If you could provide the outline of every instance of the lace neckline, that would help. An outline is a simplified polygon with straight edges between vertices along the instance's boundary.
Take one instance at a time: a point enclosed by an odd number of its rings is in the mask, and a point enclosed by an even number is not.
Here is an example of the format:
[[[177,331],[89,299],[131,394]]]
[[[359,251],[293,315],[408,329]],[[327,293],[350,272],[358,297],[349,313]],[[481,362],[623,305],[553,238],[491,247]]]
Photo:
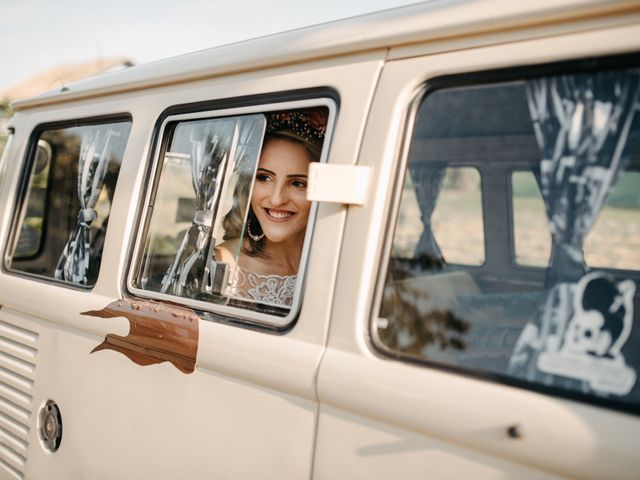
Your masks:
[[[238,266],[230,286],[232,297],[244,300],[248,300],[268,305],[290,307],[292,303],[295,290],[297,275],[286,276],[274,275],[264,275],[255,273]]]

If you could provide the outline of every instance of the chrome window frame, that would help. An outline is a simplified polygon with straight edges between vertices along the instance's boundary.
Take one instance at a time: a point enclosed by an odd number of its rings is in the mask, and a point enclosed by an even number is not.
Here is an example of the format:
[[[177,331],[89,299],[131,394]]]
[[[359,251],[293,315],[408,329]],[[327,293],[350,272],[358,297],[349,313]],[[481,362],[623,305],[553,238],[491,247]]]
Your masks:
[[[397,221],[400,211],[404,183],[408,167],[409,153],[412,144],[414,127],[419,108],[429,89],[427,79],[410,95],[411,99],[406,109],[404,124],[400,126],[400,141],[401,147],[394,166],[395,173],[390,187],[391,195],[384,232],[381,239],[382,247],[380,252],[374,291],[371,304],[369,327],[369,342],[374,352],[385,358],[391,358],[405,360],[414,360],[399,352],[388,348],[380,338],[378,332],[379,328],[378,324],[382,319],[380,315],[380,309],[382,305],[384,290],[396,231]]]
[[[539,64],[452,73],[423,78],[420,85],[409,96],[410,100],[404,112],[404,123],[399,126],[399,140],[400,148],[393,167],[394,176],[390,186],[390,202],[386,212],[386,229],[380,240],[381,249],[376,259],[377,272],[373,293],[369,303],[368,327],[365,331],[369,350],[379,358],[390,361],[397,361],[425,368],[513,387],[554,397],[566,399],[617,411],[640,415],[640,403],[623,402],[611,397],[601,397],[511,377],[505,374],[499,375],[480,369],[473,369],[411,356],[389,348],[383,343],[378,334],[378,323],[381,319],[380,310],[395,232],[395,227],[400,210],[402,190],[407,169],[415,122],[421,104],[431,93],[440,90],[462,87],[470,87],[491,83],[499,83],[548,76],[625,68],[640,65],[640,52],[634,52],[556,61]],[[638,270],[610,269],[624,275],[637,274]],[[537,267],[517,266],[522,270],[535,270]],[[478,268],[474,265],[466,270]],[[509,215],[512,222],[512,211]],[[485,256],[487,246],[485,241]]]
[[[222,316],[221,320],[235,321],[245,324],[280,330],[289,328],[297,319],[302,303],[310,247],[316,220],[318,205],[316,201],[312,203],[301,255],[292,305],[288,314],[284,316],[278,316],[237,306],[219,304],[202,300],[198,300],[145,290],[135,285],[135,280],[141,266],[144,255],[144,244],[149,232],[151,217],[151,202],[155,197],[162,168],[162,154],[168,125],[179,121],[211,119],[223,117],[256,114],[264,114],[275,111],[282,111],[325,106],[330,111],[321,155],[320,163],[327,162],[338,109],[338,103],[333,97],[320,94],[303,100],[286,100],[283,94],[283,100],[261,103],[257,101],[251,105],[227,108],[211,108],[181,113],[170,114],[163,118],[157,129],[148,177],[151,181],[147,185],[139,215],[138,230],[136,234],[126,280],[126,290],[133,296],[178,304],[200,311],[213,314],[213,318],[205,315],[206,320],[217,320],[218,315]]]
[[[89,285],[82,285],[39,274],[27,272],[14,268],[10,266],[15,246],[19,236],[19,225],[23,211],[27,205],[28,190],[33,166],[36,157],[37,149],[42,133],[50,130],[128,122],[130,126],[129,134],[120,163],[120,169],[127,153],[134,125],[133,116],[128,112],[102,115],[88,117],[79,117],[38,124],[32,129],[27,140],[25,153],[22,159],[21,169],[14,198],[15,202],[10,219],[7,239],[4,246],[0,268],[2,272],[61,287],[84,292],[92,292],[100,280],[100,271],[94,283]],[[6,143],[3,158],[8,150],[9,142]],[[0,167],[0,181],[3,171]],[[100,267],[101,271],[103,265],[101,260]],[[118,179],[120,174],[119,168]]]

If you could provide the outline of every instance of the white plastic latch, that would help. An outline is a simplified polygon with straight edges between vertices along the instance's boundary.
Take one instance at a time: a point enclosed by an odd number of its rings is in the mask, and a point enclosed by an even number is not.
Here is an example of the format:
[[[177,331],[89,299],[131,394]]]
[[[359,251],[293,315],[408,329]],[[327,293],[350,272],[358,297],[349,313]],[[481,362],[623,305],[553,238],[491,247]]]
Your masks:
[[[332,164],[311,162],[308,175],[307,198],[310,201],[328,202],[355,205],[364,205],[371,175],[371,167],[365,166]]]

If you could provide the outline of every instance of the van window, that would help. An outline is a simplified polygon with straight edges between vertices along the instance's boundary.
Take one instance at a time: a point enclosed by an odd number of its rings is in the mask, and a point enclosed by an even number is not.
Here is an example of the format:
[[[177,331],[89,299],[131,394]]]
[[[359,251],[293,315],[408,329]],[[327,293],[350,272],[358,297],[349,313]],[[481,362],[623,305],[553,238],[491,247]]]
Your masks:
[[[282,317],[288,316],[299,292],[307,226],[312,204],[306,200],[307,171],[310,161],[320,161],[329,108],[321,107],[217,117],[210,112],[169,117],[164,123],[156,186],[148,205],[148,223],[141,244],[142,249],[132,281],[132,288],[137,294],[181,302],[205,311],[217,304],[216,312],[232,312],[218,307],[230,307]]]
[[[551,241],[545,209],[544,202],[534,174],[530,171],[517,171],[512,174],[511,178],[515,260],[517,264],[527,266],[546,267],[549,261],[551,249]]]
[[[37,255],[41,247],[43,234],[43,224],[45,213],[45,197],[47,190],[52,154],[51,146],[47,140],[39,139],[37,143],[34,165],[28,188],[26,197],[27,201],[27,205],[24,219],[22,224],[21,231],[14,253],[14,257],[19,258],[31,257]]]
[[[428,170],[416,170],[405,185],[402,192],[404,209],[398,215],[393,255],[397,257],[412,257],[415,251],[425,248],[426,243],[446,257],[449,263],[465,265],[481,265],[484,261],[484,228],[482,214],[480,175],[477,169],[470,167],[448,167],[439,171],[437,176],[432,178]],[[468,236],[475,240],[465,245],[460,244],[457,240],[459,236]],[[425,195],[436,200],[435,204],[426,205]],[[415,228],[420,225],[424,226],[419,237],[415,235]]]
[[[382,287],[379,314],[373,325],[374,342],[382,351],[437,366],[449,367],[509,383],[623,408],[636,408],[640,398],[637,370],[640,366],[640,247],[640,209],[637,202],[640,167],[640,69],[619,69],[595,71],[440,89],[426,93],[417,110],[393,240]],[[473,181],[482,195],[459,194],[457,209],[445,218],[481,207],[484,224],[471,218],[450,235],[434,235],[435,223],[428,218],[445,198],[439,188],[444,172],[463,164],[480,172],[481,182]],[[484,235],[485,261],[461,261],[453,252],[474,251]],[[446,248],[447,244],[456,244],[456,250]]]
[[[594,225],[587,235],[584,244],[585,262],[592,267],[640,270],[640,223],[640,171],[627,170],[621,173],[618,181],[613,187]],[[543,198],[534,176],[531,172],[514,172],[512,176],[512,192],[515,250],[516,262],[522,265],[546,267],[551,251],[551,236],[546,225],[547,221]]]
[[[8,267],[12,270],[53,279],[76,285],[89,287],[95,284],[101,261],[103,244],[120,165],[130,130],[131,121],[80,125],[42,128],[36,133],[29,158],[28,177],[25,190],[21,197],[21,205],[12,249],[8,259]]]

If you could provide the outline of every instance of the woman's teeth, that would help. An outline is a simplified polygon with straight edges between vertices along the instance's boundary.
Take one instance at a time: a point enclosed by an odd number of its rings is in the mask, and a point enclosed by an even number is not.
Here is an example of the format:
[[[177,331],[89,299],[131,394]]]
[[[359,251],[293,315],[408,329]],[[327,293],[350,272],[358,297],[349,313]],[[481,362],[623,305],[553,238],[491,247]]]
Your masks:
[[[284,219],[289,217],[293,215],[293,213],[292,212],[280,211],[271,210],[267,210],[268,215],[276,219]]]

